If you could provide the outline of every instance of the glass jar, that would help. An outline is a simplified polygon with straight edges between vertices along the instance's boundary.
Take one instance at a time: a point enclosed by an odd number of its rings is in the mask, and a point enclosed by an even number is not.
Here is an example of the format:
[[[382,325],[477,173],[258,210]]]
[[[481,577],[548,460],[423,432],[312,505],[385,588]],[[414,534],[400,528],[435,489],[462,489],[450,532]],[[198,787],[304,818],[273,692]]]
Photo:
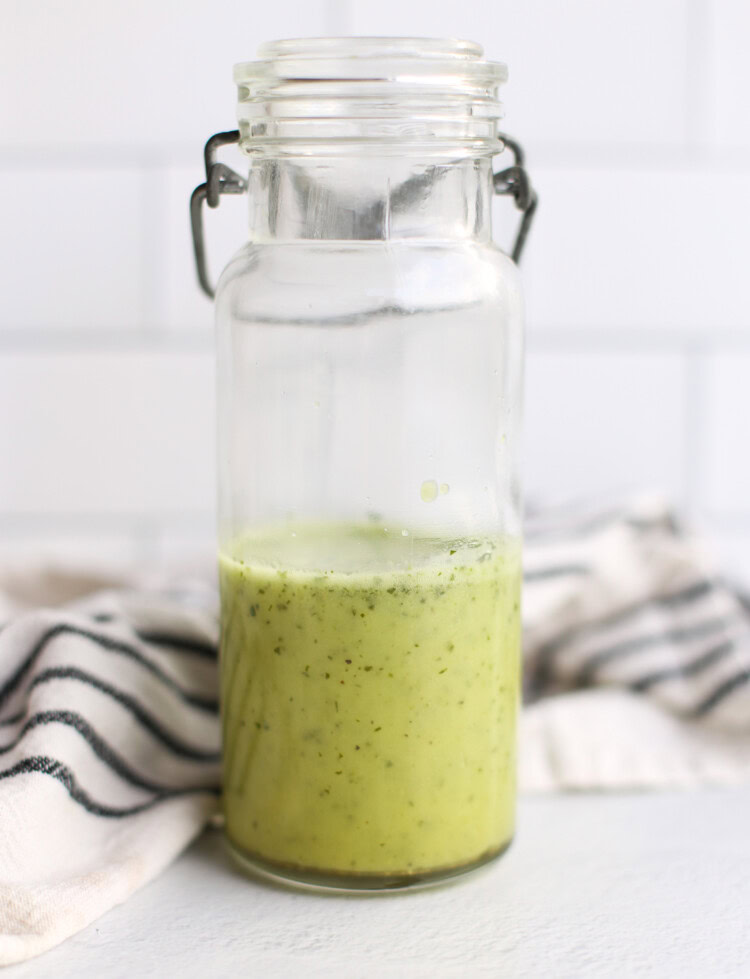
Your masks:
[[[506,68],[484,60],[479,45],[454,41],[350,38],[283,41],[262,46],[259,61],[236,66],[240,129],[208,141],[206,182],[192,200],[197,256],[201,263],[200,202],[218,203],[219,193],[249,190],[250,238],[225,268],[217,290],[221,675],[226,835],[233,851],[248,868],[302,883],[350,889],[398,888],[456,875],[494,858],[510,844],[514,828],[516,719],[519,695],[520,499],[518,460],[522,377],[522,307],[516,263],[491,240],[492,190],[512,193],[529,218],[535,203],[520,165],[493,176],[492,157],[502,150],[497,90]],[[214,160],[217,145],[236,140],[251,162],[247,181]]]

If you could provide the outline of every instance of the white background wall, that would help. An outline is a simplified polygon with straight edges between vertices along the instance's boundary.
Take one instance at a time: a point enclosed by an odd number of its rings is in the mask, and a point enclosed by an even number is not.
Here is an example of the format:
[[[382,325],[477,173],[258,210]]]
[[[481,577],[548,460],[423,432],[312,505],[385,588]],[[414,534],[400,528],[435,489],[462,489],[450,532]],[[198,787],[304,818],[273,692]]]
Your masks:
[[[489,55],[509,63],[506,129],[524,142],[542,202],[524,263],[528,299],[527,488],[537,499],[564,499],[641,488],[660,488],[712,537],[724,560],[750,571],[750,294],[750,4],[743,0],[469,0],[442,4],[433,0],[211,0],[0,0],[0,552],[36,549],[66,553],[75,548],[100,556],[154,558],[188,553],[213,538],[212,310],[195,285],[187,222],[188,193],[201,178],[201,144],[214,131],[234,127],[233,62],[251,59],[263,39],[310,34],[406,34],[467,37],[482,42]],[[243,238],[245,203],[229,199],[212,218],[215,268]]]

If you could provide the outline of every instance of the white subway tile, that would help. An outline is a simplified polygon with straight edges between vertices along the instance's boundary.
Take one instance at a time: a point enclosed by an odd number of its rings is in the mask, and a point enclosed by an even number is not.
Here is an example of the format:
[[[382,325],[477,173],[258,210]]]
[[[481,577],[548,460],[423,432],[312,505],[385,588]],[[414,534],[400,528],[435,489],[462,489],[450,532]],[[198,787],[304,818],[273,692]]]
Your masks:
[[[143,239],[142,174],[129,170],[33,170],[24,171],[4,170],[0,182],[0,210],[3,232],[0,242],[0,328],[49,327],[127,328],[140,325],[143,299]]]
[[[547,0],[497,0],[493,3],[436,3],[432,0],[379,0],[352,0],[352,31],[357,34],[462,37],[480,42],[489,56],[509,64],[510,79],[505,91],[508,131],[523,141],[546,141],[675,144],[684,140],[687,129],[686,78],[686,4],[681,0],[633,0],[627,3],[568,0],[564,3]]]
[[[0,477],[0,512],[79,514],[110,514],[189,513],[210,510],[215,500],[214,465],[213,357],[210,353],[122,352],[115,353],[9,354],[0,357],[0,456],[4,461]]]
[[[747,95],[750,90],[750,60],[748,56],[748,39],[750,35],[750,6],[746,0],[712,0],[710,5],[713,17],[713,46],[711,64],[713,71],[713,87],[716,136],[719,143],[726,146],[750,145],[750,118]]]
[[[684,430],[684,372],[680,357],[667,354],[603,353],[540,351],[532,348],[528,355],[525,412],[525,483],[528,498],[541,504],[575,499],[612,498],[631,491],[660,490],[679,503],[683,495],[685,439]]]
[[[272,38],[325,33],[326,0],[307,0],[303,3],[251,3],[246,0],[214,0],[210,4],[197,0],[130,0],[126,3],[103,3],[98,0],[76,0],[72,3],[30,3],[25,0],[4,0],[0,52],[0,88],[6,96],[0,102],[0,144],[34,146],[42,144],[99,144],[168,143],[181,140],[195,143],[197,151],[211,133],[234,126],[236,95],[232,79],[232,64],[254,58],[258,44]]]
[[[533,174],[541,200],[524,259],[529,323],[544,326],[690,329],[711,335],[717,328],[744,330],[750,325],[747,278],[750,261],[750,224],[740,216],[750,214],[750,174],[653,170],[568,170],[536,169]]]
[[[213,323],[213,304],[198,286],[188,214],[190,197],[195,186],[203,181],[200,169],[200,160],[197,156],[195,168],[172,168],[164,173],[164,211],[165,231],[163,255],[164,324],[176,330],[192,328],[210,331]],[[246,239],[248,231],[248,205],[246,196],[225,195],[217,209],[203,208],[203,219],[210,278],[214,286],[225,264]],[[226,161],[233,167],[247,169],[247,163],[237,153]]]
[[[708,508],[714,511],[734,511],[750,514],[750,453],[748,449],[748,419],[750,415],[750,354],[733,351],[709,357],[706,366],[706,393],[707,417],[704,442],[705,446],[703,501]]]

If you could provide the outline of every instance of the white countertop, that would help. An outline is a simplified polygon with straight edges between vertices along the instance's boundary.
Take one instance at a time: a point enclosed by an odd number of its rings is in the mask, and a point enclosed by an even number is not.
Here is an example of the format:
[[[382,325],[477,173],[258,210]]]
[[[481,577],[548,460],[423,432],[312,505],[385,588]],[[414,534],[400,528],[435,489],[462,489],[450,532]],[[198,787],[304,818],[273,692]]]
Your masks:
[[[518,836],[510,851],[490,868],[461,882],[421,892],[360,897],[324,896],[295,892],[245,879],[228,861],[216,832],[209,832],[160,877],[78,935],[40,958],[5,970],[2,978],[119,977],[305,977],[409,977],[602,977],[746,977],[750,975],[750,789],[677,794],[582,795],[524,799],[520,806]]]

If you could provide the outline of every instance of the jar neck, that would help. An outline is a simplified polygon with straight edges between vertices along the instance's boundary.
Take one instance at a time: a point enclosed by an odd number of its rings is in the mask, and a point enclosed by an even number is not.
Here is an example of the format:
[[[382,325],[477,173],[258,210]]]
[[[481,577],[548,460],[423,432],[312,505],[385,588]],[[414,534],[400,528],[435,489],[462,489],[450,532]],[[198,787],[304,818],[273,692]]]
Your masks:
[[[491,234],[492,164],[491,155],[464,158],[418,157],[403,155],[353,155],[342,156],[259,156],[253,160],[249,174],[250,240],[320,240],[467,239],[490,240]]]

